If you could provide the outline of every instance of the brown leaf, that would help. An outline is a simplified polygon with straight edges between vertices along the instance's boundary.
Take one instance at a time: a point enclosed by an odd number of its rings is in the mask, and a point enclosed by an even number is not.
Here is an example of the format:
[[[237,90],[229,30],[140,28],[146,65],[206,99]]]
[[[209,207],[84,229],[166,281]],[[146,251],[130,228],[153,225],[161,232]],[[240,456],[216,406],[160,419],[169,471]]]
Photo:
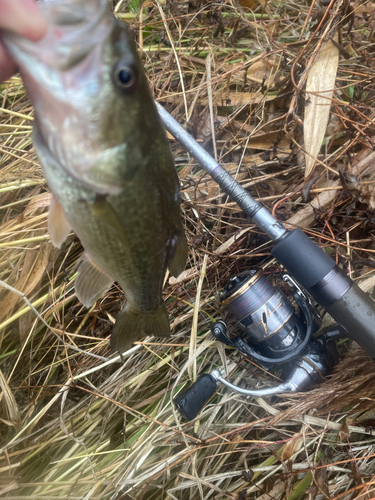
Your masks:
[[[312,498],[315,499],[319,493],[324,495],[327,498],[331,498],[328,486],[327,473],[327,467],[317,468],[317,471],[314,471],[314,479],[311,487],[309,492]],[[318,465],[325,465],[325,460],[321,460]]]
[[[316,57],[309,71],[306,84],[307,102],[305,109],[304,122],[305,169],[305,179],[309,176],[313,169],[324,138],[329,118],[331,103],[337,72],[339,57],[339,53],[338,48],[329,39],[322,47],[319,53]]]
[[[338,431],[338,436],[340,441],[345,441],[349,438],[350,434],[350,433],[347,421],[345,421],[341,426],[339,432]]]
[[[373,2],[367,2],[362,5],[360,5],[356,6],[356,11],[355,9],[356,14],[363,13],[373,13],[371,12],[375,11],[375,3]]]
[[[359,198],[360,202],[367,203],[371,209],[375,209],[375,188],[374,184],[369,184],[361,187],[361,192]]]
[[[49,258],[53,249],[52,244],[43,241],[39,246],[39,250],[32,248],[28,249],[25,253],[25,258],[19,280],[13,285],[15,289],[22,292],[26,295],[30,294],[39,283],[43,276],[49,262]],[[0,321],[9,314],[22,299],[13,292],[9,292],[2,301],[0,313]]]
[[[222,254],[224,253],[237,241],[247,232],[249,232],[252,228],[248,227],[238,231],[226,241],[215,250],[216,255],[217,254]]]
[[[314,221],[316,217],[315,210],[321,210],[326,208],[334,199],[337,193],[337,190],[334,189],[322,192],[306,206],[300,210],[287,220],[288,224],[299,227],[309,227]],[[359,161],[356,167],[355,175],[364,174],[369,164],[371,166],[375,159],[375,152],[368,149]],[[335,187],[340,188],[340,181],[329,182],[330,187],[335,188]]]
[[[24,216],[30,215],[33,212],[38,209],[43,208],[49,207],[52,198],[52,194],[47,192],[45,192],[33,197],[33,198],[28,204],[24,212]]]
[[[323,208],[329,205],[335,197],[338,190],[332,189],[320,193],[317,197],[310,201],[308,205],[301,209],[289,219],[288,218],[288,223],[298,227],[309,227],[314,221],[316,217],[316,211],[319,212]],[[337,182],[329,182],[329,187],[338,187],[339,183]]]
[[[260,4],[262,4],[262,2],[258,2],[257,0],[238,0],[238,1],[242,7],[247,8],[251,10],[255,10],[259,5]]]
[[[280,64],[280,57],[277,55],[272,55],[255,62],[249,67],[247,71],[247,79],[267,86],[271,86],[274,84],[278,71]]]
[[[285,491],[285,486],[284,482],[275,480],[276,482],[271,480],[269,481],[271,485],[275,485],[270,490],[257,497],[257,500],[269,500],[273,498],[280,498],[282,493]]]
[[[299,451],[302,446],[303,440],[300,433],[297,433],[288,441],[284,448],[282,452],[282,456],[281,457],[283,461],[287,461],[288,460],[298,451]]]

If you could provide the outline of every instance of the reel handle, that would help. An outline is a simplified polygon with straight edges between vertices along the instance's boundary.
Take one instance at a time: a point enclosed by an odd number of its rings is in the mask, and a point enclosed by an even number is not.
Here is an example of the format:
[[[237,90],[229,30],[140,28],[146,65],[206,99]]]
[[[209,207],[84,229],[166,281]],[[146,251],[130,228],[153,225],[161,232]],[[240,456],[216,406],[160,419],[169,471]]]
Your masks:
[[[217,381],[215,377],[210,374],[206,373],[199,376],[194,384],[177,395],[173,400],[175,405],[182,416],[189,421],[194,419],[212,396],[213,396],[217,389]]]

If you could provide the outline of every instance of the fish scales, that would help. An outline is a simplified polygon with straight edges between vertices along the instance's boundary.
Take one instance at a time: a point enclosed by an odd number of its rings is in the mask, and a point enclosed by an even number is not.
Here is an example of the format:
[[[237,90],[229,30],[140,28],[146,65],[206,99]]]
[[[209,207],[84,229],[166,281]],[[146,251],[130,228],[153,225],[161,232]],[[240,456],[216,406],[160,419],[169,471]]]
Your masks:
[[[168,314],[162,296],[162,286],[167,269],[176,277],[185,267],[187,248],[179,210],[179,184],[168,142],[155,105],[132,37],[126,26],[115,19],[107,9],[106,0],[50,0],[40,5],[50,27],[42,42],[31,42],[11,34],[5,36],[6,44],[19,64],[24,82],[35,108],[34,145],[53,196],[49,217],[49,227],[53,243],[60,247],[72,227],[86,251],[79,268],[75,286],[78,298],[89,308],[116,280],[124,290],[127,301],[116,322],[111,338],[111,348],[124,352],[142,333],[163,336],[170,334]]]

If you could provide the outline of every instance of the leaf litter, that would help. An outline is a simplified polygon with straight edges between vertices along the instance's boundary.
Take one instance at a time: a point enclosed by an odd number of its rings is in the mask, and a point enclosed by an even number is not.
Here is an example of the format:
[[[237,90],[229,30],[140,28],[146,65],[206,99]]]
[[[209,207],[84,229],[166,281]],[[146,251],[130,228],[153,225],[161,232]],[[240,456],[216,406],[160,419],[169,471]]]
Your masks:
[[[306,98],[308,102],[305,104],[304,123],[305,166],[305,178],[309,177],[315,166],[316,158],[319,154],[326,131],[330,115],[331,104],[339,59],[339,51],[334,41],[338,42],[338,36],[335,40],[327,40],[323,45],[315,60],[313,61],[307,77],[306,86]]]
[[[375,458],[374,417],[375,381],[373,362],[354,342],[340,341],[340,362],[324,383],[307,392],[282,397],[247,399],[220,389],[193,423],[181,422],[170,400],[195,375],[226,362],[230,377],[250,386],[271,384],[280,373],[268,374],[232,351],[226,361],[210,334],[210,320],[224,317],[217,297],[230,276],[259,265],[275,280],[282,269],[270,256],[271,243],[171,137],[171,145],[181,180],[182,210],[190,250],[187,270],[177,279],[169,278],[164,291],[173,329],[170,339],[144,338],[121,358],[109,351],[108,339],[125,297],[116,285],[88,311],[74,297],[74,280],[82,248],[73,234],[59,251],[52,247],[47,228],[48,191],[31,143],[32,110],[18,75],[0,86],[0,279],[9,289],[1,288],[0,351],[0,497],[18,499],[163,499],[218,498],[251,499],[365,499],[374,497]],[[372,2],[352,3],[353,15],[342,0],[330,4],[250,1],[210,3],[176,0],[158,3],[112,2],[118,18],[129,22],[143,54],[143,59],[153,94],[212,155],[215,150],[220,163],[254,196],[262,201],[278,219],[292,227],[299,226],[372,295],[374,286],[374,89],[374,10]],[[338,61],[327,65],[333,81],[327,88],[305,87],[314,65],[329,47],[338,49]],[[306,112],[314,106],[312,96],[331,91],[328,105],[315,105],[313,125],[306,125]],[[305,179],[307,155],[315,160],[314,178]],[[350,31],[346,18],[354,19]],[[306,145],[308,131],[313,139]]]

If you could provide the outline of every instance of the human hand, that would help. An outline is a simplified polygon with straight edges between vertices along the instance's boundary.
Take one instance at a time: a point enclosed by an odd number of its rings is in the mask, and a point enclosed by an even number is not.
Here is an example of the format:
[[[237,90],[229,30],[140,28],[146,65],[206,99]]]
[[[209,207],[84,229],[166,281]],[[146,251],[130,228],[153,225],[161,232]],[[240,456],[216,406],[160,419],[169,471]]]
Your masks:
[[[34,0],[0,0],[0,29],[4,29],[12,31],[34,41],[41,39],[44,35],[46,31],[46,23],[37,5]],[[0,33],[0,82],[4,81],[12,75],[16,70],[16,65],[2,43]]]

